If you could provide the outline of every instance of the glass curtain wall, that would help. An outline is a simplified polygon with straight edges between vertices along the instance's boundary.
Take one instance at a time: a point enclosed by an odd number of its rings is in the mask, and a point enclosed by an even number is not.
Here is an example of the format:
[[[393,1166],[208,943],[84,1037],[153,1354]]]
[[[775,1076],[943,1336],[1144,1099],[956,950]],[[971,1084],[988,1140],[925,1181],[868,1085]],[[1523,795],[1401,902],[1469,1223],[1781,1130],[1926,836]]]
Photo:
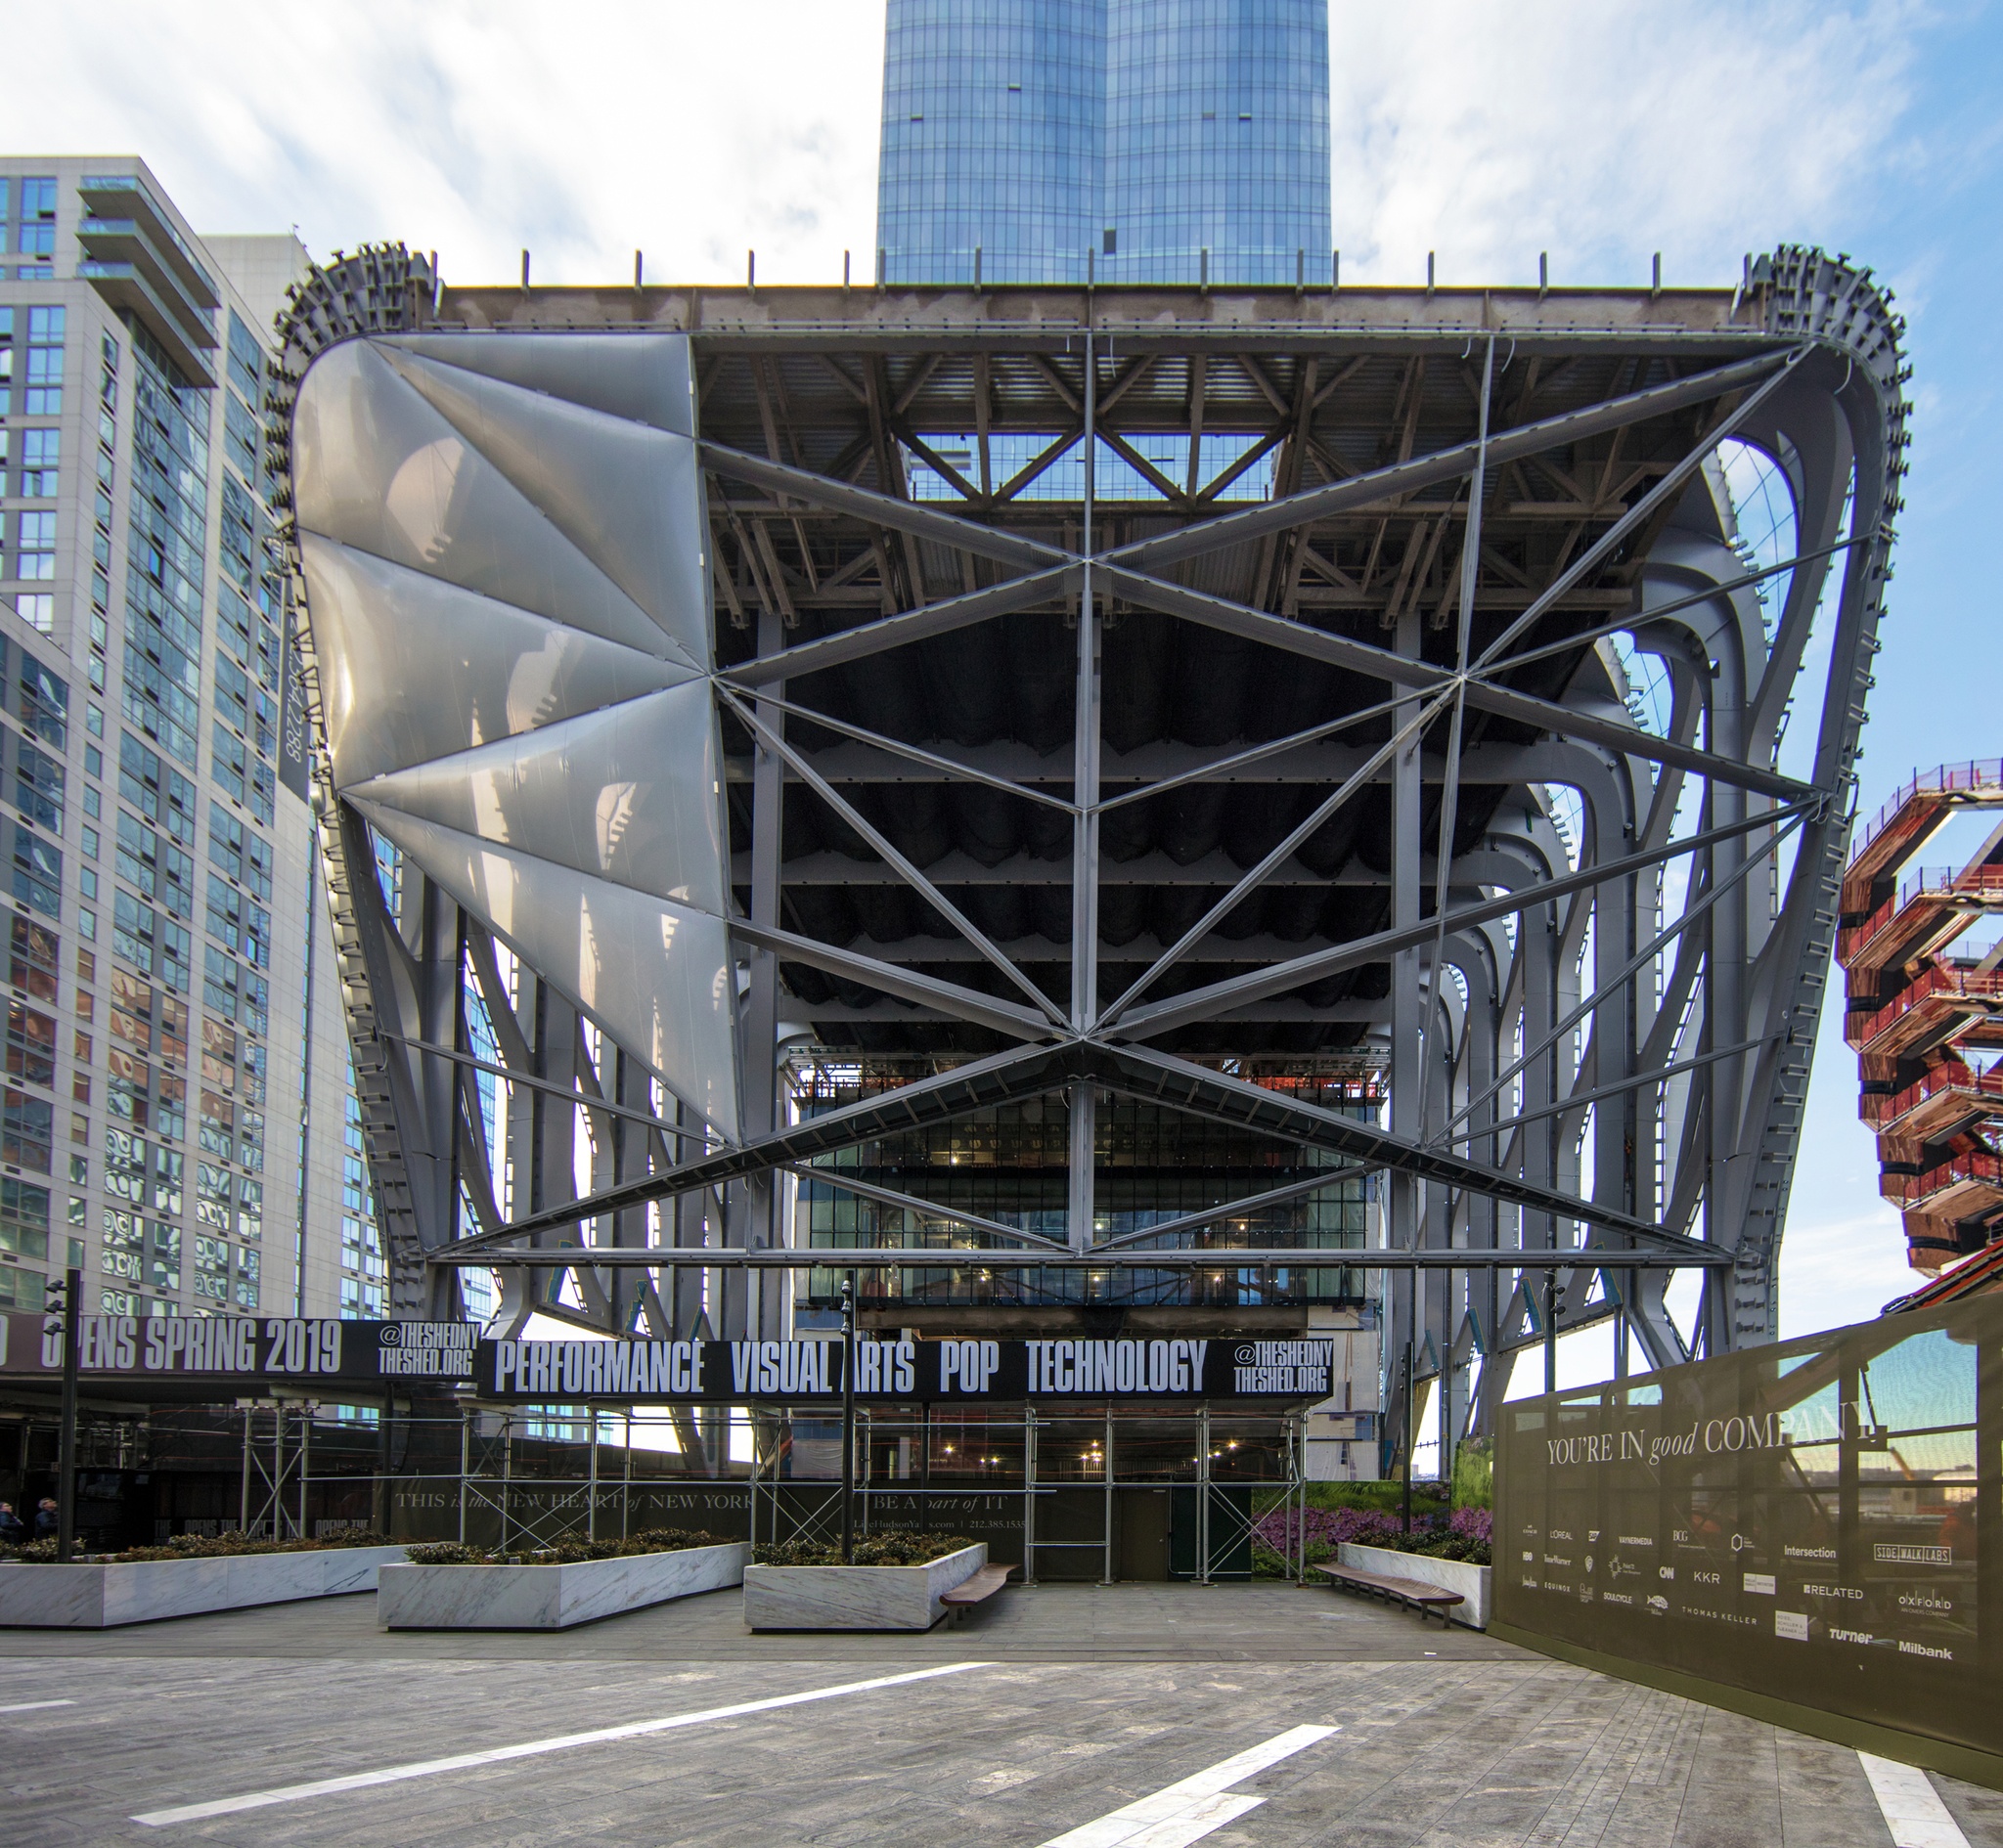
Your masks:
[[[890,284],[1143,282],[1277,285],[1325,280],[1331,260],[1327,22],[1324,0],[889,0],[879,187],[878,280]]]

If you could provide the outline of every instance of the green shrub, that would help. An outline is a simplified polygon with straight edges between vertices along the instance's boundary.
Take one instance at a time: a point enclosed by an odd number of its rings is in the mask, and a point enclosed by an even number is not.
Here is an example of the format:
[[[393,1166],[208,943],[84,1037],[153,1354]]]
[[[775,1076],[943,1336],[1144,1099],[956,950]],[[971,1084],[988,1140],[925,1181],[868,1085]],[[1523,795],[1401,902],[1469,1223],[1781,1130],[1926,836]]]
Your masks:
[[[882,1566],[922,1564],[976,1544],[963,1536],[926,1534],[904,1528],[887,1528],[857,1536],[853,1549],[853,1564]],[[754,1547],[754,1562],[771,1565],[842,1565],[840,1543],[801,1538],[782,1542],[763,1542]]]
[[[706,1532],[653,1527],[617,1540],[591,1541],[565,1538],[544,1547],[490,1551],[455,1542],[416,1543],[405,1548],[412,1563],[441,1565],[504,1563],[556,1564],[578,1563],[728,1544],[724,1539]]]
[[[335,1550],[394,1544],[386,1536],[367,1530],[344,1530],[323,1538],[276,1540],[228,1531],[213,1535],[179,1534],[157,1545],[136,1547],[113,1553],[76,1554],[77,1562],[117,1563],[158,1562]],[[14,1551],[23,1562],[55,1562],[57,1547],[53,1539],[27,1542]]]
[[[1451,1475],[1451,1501],[1453,1509],[1472,1508],[1492,1509],[1492,1446],[1488,1439],[1472,1440],[1461,1442],[1454,1454]]]

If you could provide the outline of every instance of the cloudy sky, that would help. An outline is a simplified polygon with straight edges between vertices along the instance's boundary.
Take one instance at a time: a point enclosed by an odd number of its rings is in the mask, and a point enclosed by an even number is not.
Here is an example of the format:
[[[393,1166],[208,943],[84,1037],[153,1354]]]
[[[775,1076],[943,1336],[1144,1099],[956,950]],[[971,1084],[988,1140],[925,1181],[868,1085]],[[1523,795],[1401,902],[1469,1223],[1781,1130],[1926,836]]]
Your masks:
[[[1335,227],[1347,280],[1411,282],[1437,249],[1442,282],[1532,280],[1542,249],[1560,282],[1638,283],[1660,250],[1670,282],[1730,283],[1745,252],[1802,241],[1859,254],[1897,286],[1917,374],[1914,465],[1863,775],[1867,814],[1916,765],[2003,753],[1991,677],[1968,666],[1993,653],[1998,596],[1978,548],[1990,508],[1999,393],[1997,182],[2003,161],[2003,21],[1979,0],[1680,0],[1673,7],[1616,0],[1407,0],[1396,7],[1336,2],[1331,22]],[[201,230],[297,230],[316,253],[388,236],[438,253],[448,282],[510,280],[528,246],[539,282],[621,280],[641,247],[653,278],[735,281],[754,247],[762,282],[837,279],[844,250],[872,250],[882,20],[881,0],[666,0],[567,9],[516,0],[100,0],[37,10],[32,64],[10,87],[8,141],[21,151],[139,153]],[[1908,1284],[1894,1216],[1877,1201],[1871,1142],[1855,1124],[1855,1066],[1826,1021],[1782,1268],[1784,1333],[1865,1317]]]

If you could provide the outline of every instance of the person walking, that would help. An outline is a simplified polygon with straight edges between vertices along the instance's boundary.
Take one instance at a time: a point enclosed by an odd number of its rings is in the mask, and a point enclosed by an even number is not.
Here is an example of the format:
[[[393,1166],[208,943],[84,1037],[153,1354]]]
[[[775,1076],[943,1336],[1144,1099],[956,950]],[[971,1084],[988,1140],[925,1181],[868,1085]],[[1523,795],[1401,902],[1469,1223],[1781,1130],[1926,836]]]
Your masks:
[[[0,1499],[0,1546],[18,1546],[26,1539],[26,1527],[11,1503]]]

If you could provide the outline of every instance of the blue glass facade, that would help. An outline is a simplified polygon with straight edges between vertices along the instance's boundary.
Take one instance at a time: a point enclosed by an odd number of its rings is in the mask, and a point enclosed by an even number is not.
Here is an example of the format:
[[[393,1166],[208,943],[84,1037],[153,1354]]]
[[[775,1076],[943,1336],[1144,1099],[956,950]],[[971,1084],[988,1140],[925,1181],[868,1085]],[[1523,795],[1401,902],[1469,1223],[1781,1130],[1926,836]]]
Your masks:
[[[1327,0],[889,0],[879,187],[879,279],[889,283],[971,284],[996,283],[1160,282],[1239,285],[1324,281],[1330,260]]]

